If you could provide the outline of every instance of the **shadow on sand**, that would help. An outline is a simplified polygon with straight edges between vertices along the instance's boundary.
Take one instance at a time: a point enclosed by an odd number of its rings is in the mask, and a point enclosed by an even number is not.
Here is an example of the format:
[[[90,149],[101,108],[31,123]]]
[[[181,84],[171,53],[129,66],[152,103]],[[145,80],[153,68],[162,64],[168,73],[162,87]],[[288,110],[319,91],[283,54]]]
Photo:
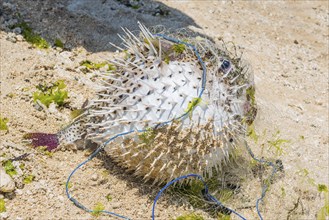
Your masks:
[[[193,19],[180,11],[169,7],[162,3],[152,0],[139,1],[119,0],[69,0],[71,1],[63,0],[56,1],[48,0],[26,1],[11,0],[7,2],[17,5],[19,16],[31,26],[33,30],[39,34],[52,44],[56,39],[60,39],[68,50],[78,46],[83,46],[88,52],[114,51],[116,50],[109,42],[119,45],[122,41],[117,34],[123,33],[121,26],[131,30],[138,30],[137,23],[139,21],[148,27],[161,25],[168,29],[188,28],[190,26],[198,27]],[[8,27],[6,31],[11,31]]]

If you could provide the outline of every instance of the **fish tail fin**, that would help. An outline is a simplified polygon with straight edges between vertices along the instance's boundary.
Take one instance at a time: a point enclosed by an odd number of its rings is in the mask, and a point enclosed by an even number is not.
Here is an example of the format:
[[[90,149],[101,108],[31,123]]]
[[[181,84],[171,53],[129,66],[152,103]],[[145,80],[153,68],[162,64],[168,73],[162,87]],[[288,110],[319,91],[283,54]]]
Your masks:
[[[34,132],[36,133],[28,133],[23,136],[24,139],[29,141],[30,144],[34,147],[44,146],[48,148],[46,149],[49,151],[55,150],[61,144],[71,144],[78,140],[83,139],[86,133],[85,127],[85,123],[82,121],[76,121],[58,132],[58,133],[54,134],[48,133]]]

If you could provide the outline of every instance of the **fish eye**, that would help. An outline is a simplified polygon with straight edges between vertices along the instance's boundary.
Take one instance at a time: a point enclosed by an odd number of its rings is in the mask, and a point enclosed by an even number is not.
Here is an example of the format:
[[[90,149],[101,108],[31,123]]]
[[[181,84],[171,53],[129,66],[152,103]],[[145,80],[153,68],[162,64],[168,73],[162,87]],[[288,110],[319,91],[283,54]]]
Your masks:
[[[224,71],[228,70],[231,66],[231,62],[227,60],[223,60],[223,61],[220,68],[223,72]]]
[[[224,73],[225,74],[229,74],[233,69],[233,67],[231,61],[221,58],[221,60],[220,58],[221,64],[219,70],[220,71]]]

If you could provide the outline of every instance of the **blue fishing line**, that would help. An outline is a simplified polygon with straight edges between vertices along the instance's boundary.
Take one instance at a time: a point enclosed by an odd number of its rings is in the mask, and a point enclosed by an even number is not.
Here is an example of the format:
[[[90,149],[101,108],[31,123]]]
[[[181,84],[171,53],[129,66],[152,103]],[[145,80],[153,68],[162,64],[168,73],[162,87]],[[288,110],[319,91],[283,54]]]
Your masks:
[[[265,164],[272,167],[272,172],[269,178],[269,182],[271,181],[274,175],[277,171],[277,166],[274,164],[272,162],[261,159],[256,158],[254,154],[248,145],[246,141],[245,144],[245,145],[248,152],[253,159],[258,162],[262,164]],[[263,185],[262,190],[261,197],[257,199],[256,204],[256,210],[258,215],[260,219],[261,220],[263,220],[263,218],[259,209],[259,204],[264,198],[266,194],[267,188],[268,190],[268,185],[266,184]]]
[[[152,208],[152,220],[156,219],[155,218],[155,210],[156,204],[161,195],[168,187],[177,182],[183,179],[194,177],[198,179],[202,182],[204,187],[205,195],[210,201],[215,203],[221,207],[225,208],[226,209],[235,214],[243,220],[247,220],[243,216],[231,209],[225,206],[208,192],[208,187],[206,183],[200,175],[196,174],[190,174],[182,176],[181,176],[169,182],[159,191],[154,200]]]
[[[94,211],[87,208],[80,203],[74,198],[73,198],[69,192],[69,184],[70,180],[74,173],[84,165],[91,160],[109,143],[119,137],[121,137],[131,133],[136,132],[135,129],[127,132],[121,133],[114,136],[109,139],[102,145],[93,152],[88,158],[88,159],[78,165],[70,174],[66,182],[66,193],[68,198],[78,207],[89,213],[93,213]],[[198,179],[202,182],[204,186],[205,194],[209,200],[226,209],[233,213],[242,219],[246,220],[243,216],[231,209],[226,207],[208,192],[208,188],[205,182],[201,176],[197,174],[190,174],[181,176],[171,181],[164,186],[159,192],[155,198],[152,209],[152,219],[154,220],[154,215],[156,203],[160,197],[163,191],[174,183],[179,181],[190,177],[194,177]],[[194,52],[203,70],[201,90],[198,96],[200,99],[205,89],[206,79],[206,67],[202,59],[195,46],[186,42],[181,41],[161,34],[156,34],[153,36],[157,36],[176,43],[183,44],[191,48]],[[249,153],[252,157],[255,160],[262,163],[266,163],[273,167],[272,177],[276,171],[275,167],[273,163],[257,159],[252,152],[250,148],[246,145]],[[172,120],[161,123],[155,126],[156,128],[160,126],[166,125],[174,120],[180,119],[188,115],[194,109],[192,108],[186,112],[179,117]],[[258,208],[258,204],[265,196],[267,187],[266,184],[262,191],[262,196],[257,200],[256,205],[257,211],[260,218],[262,220],[262,217]],[[102,211],[96,211],[103,213],[115,216],[122,219],[129,219],[129,218],[110,211],[100,210]],[[148,129],[136,130],[139,132],[144,132]]]

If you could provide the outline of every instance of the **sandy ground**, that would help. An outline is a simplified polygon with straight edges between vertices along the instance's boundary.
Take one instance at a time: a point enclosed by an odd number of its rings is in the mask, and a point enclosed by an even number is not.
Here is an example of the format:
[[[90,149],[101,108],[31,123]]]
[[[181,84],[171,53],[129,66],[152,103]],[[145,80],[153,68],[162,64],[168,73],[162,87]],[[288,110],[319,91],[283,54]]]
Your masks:
[[[329,174],[328,165],[329,158],[328,145],[328,71],[329,3],[325,1],[191,1],[146,1],[147,5],[136,10],[114,1],[96,1],[92,4],[87,1],[26,1],[13,0],[0,2],[4,6],[1,12],[1,30],[0,34],[1,68],[1,116],[9,119],[9,132],[1,132],[0,155],[1,161],[26,153],[31,153],[26,159],[16,163],[24,163],[25,167],[21,174],[16,177],[16,190],[12,193],[2,193],[0,198],[5,198],[7,212],[0,214],[0,218],[7,219],[93,219],[93,216],[76,207],[66,198],[64,184],[68,175],[76,165],[85,160],[90,152],[68,148],[56,152],[50,157],[21,143],[22,134],[33,131],[55,132],[69,123],[70,110],[79,108],[85,100],[93,96],[92,73],[84,74],[78,62],[86,59],[100,61],[111,57],[113,49],[107,41],[118,42],[115,34],[120,33],[119,25],[135,29],[136,21],[140,20],[149,26],[160,24],[172,28],[193,26],[203,34],[217,40],[231,41],[236,44],[253,67],[256,87],[256,98],[259,105],[258,116],[255,125],[257,132],[261,133],[266,129],[268,135],[263,137],[263,142],[279,129],[281,137],[290,141],[284,149],[285,153],[281,156],[275,155],[269,150],[251,142],[251,146],[257,155],[282,159],[285,173],[273,183],[261,208],[264,219],[315,219],[317,211],[324,205],[324,197],[309,180],[328,185]],[[76,198],[91,209],[98,202],[102,202],[107,210],[111,210],[134,219],[149,219],[151,215],[151,207],[153,199],[159,188],[146,185],[132,177],[119,167],[100,156],[92,161],[74,176],[72,191]],[[53,82],[62,78],[68,86],[70,105],[64,108],[38,111],[33,105],[32,95],[37,84],[44,82]],[[60,38],[68,49],[64,51],[53,49],[45,50],[34,48],[21,37],[11,33],[8,27],[11,20],[9,7],[14,7],[31,26],[37,32],[51,42],[56,38]],[[161,200],[157,208],[157,219],[170,219],[191,211],[191,207],[175,202],[169,197]],[[231,202],[230,206],[249,219],[257,219],[254,203],[261,190],[255,179],[256,187],[244,188],[254,196],[247,202]],[[22,175],[30,173],[36,177],[31,184],[21,185]],[[161,7],[172,12],[166,16],[153,16]],[[105,197],[108,193],[113,198],[109,203]],[[211,217],[200,211],[206,220]],[[97,219],[109,219],[105,215]],[[241,208],[250,204],[252,208]],[[306,168],[309,174],[304,176]]]

